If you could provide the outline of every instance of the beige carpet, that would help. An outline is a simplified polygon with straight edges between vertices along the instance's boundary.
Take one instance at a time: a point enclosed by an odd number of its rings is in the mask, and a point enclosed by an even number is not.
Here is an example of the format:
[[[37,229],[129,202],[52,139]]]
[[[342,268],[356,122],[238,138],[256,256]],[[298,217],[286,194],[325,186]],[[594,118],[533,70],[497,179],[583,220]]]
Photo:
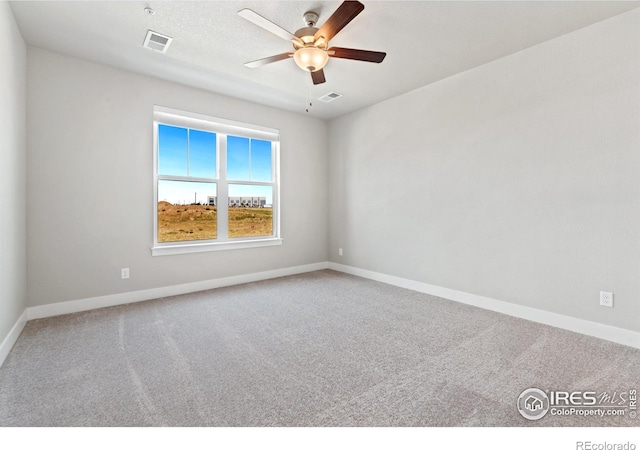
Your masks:
[[[640,420],[623,417],[560,417],[549,414],[537,422],[522,418],[515,405],[522,390],[532,387],[548,390],[585,390],[613,393],[640,387],[640,351],[627,347],[336,272],[318,272],[29,322],[0,370],[0,426],[639,426]]]

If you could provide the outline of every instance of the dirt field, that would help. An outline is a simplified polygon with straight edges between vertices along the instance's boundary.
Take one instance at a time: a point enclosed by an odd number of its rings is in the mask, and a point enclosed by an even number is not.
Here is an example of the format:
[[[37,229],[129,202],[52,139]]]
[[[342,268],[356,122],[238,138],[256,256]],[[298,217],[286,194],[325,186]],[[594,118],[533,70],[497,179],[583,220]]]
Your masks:
[[[193,240],[215,239],[217,235],[217,207],[198,205],[173,205],[167,202],[158,202],[158,242],[171,242]],[[272,208],[229,208],[229,228],[228,233],[229,237],[270,236],[273,232]]]

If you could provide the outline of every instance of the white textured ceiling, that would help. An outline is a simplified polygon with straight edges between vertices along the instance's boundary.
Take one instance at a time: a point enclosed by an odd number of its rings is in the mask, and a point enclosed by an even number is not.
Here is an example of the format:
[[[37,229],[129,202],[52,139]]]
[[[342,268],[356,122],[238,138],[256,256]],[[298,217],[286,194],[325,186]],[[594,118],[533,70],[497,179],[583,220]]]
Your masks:
[[[527,2],[505,1],[362,1],[366,8],[331,41],[331,45],[387,52],[387,58],[380,64],[331,58],[325,69],[327,83],[314,87],[309,75],[298,68],[292,60],[284,60],[256,69],[243,67],[245,62],[292,50],[290,44],[238,16],[237,11],[248,7],[293,33],[303,26],[302,13],[311,10],[320,14],[320,26],[342,2],[310,0],[303,1],[12,1],[11,6],[17,22],[28,45],[78,57],[108,65],[305,114],[306,99],[315,100],[309,114],[326,120],[415,89],[640,6],[639,1],[543,1]],[[148,29],[171,36],[175,39],[165,55],[141,47]],[[318,98],[333,90],[344,96],[330,103],[322,103]],[[148,5],[156,11],[155,15],[147,15],[144,10]]]

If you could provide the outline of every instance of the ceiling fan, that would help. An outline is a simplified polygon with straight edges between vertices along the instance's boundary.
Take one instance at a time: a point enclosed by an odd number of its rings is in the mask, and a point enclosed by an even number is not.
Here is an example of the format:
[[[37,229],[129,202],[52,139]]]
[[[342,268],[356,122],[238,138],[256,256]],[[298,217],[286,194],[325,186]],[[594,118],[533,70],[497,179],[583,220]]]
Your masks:
[[[307,26],[298,30],[293,34],[248,8],[237,12],[240,16],[282,38],[293,43],[294,51],[292,51],[245,63],[246,67],[255,68],[292,57],[300,68],[311,73],[312,80],[315,85],[326,82],[323,68],[331,57],[379,63],[384,60],[386,53],[382,52],[335,47],[329,47],[329,41],[364,9],[364,5],[357,1],[344,1],[338,8],[319,29],[315,26],[319,18],[318,14],[314,12],[306,12],[303,17]]]

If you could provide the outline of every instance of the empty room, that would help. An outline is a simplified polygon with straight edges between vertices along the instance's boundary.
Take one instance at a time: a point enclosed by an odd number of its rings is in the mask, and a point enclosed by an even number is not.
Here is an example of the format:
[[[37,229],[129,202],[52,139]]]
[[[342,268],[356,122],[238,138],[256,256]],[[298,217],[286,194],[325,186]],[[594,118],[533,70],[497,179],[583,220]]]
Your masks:
[[[0,217],[0,427],[439,427],[613,428],[620,433],[639,426],[636,397],[640,378],[640,3],[635,1],[327,1],[1,1],[0,6],[0,178],[3,211]]]

